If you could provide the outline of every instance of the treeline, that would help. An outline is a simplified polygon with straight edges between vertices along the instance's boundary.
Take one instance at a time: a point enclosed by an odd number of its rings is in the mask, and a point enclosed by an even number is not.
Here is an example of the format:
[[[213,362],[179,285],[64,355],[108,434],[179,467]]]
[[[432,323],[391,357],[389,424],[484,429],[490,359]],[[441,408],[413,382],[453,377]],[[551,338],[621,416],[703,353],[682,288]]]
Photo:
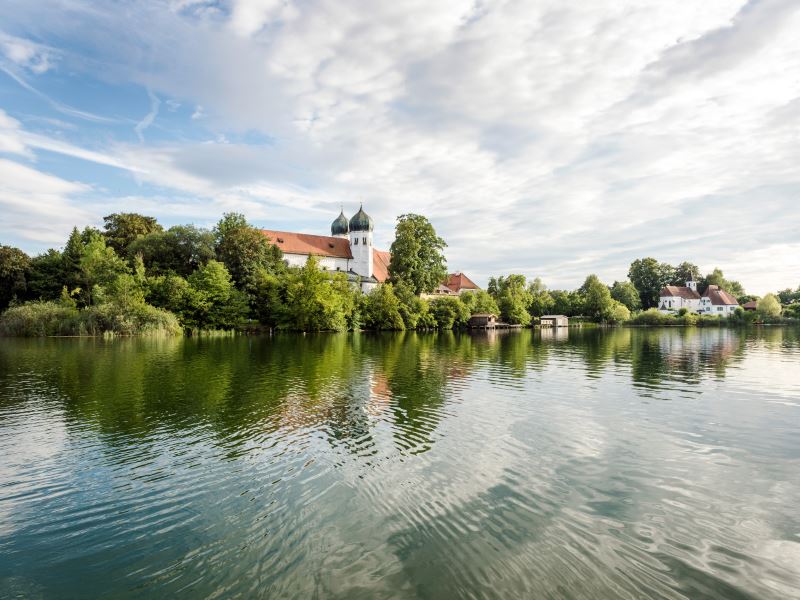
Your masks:
[[[306,331],[391,330],[430,328],[451,329],[465,326],[473,313],[495,313],[506,323],[529,326],[544,314],[561,314],[599,323],[648,322],[666,318],[655,310],[660,289],[667,284],[683,285],[690,277],[699,282],[700,293],[712,283],[739,297],[741,303],[751,299],[737,282],[726,280],[719,268],[702,278],[696,266],[686,262],[674,268],[649,257],[632,262],[628,280],[607,285],[591,274],[577,290],[547,290],[538,278],[529,283],[524,275],[514,274],[490,279],[488,289],[456,296],[429,297],[446,276],[445,243],[424,216],[411,214],[399,216],[391,249],[390,280],[366,295],[343,273],[323,270],[312,256],[302,268],[287,267],[279,248],[240,214],[228,212],[211,230],[183,224],[165,229],[154,218],[134,213],[116,213],[105,217],[103,229],[74,229],[61,250],[52,249],[31,258],[19,249],[0,245],[0,335],[25,335],[170,334],[190,332],[263,328]],[[800,288],[759,299],[758,318],[800,317]],[[757,317],[736,315],[742,322]]]
[[[105,216],[103,230],[92,228],[74,229],[61,250],[52,249],[33,258],[16,248],[0,245],[0,334],[19,335],[175,334],[180,332],[268,328],[305,331],[392,330],[423,328],[452,328],[465,325],[472,312],[498,312],[497,304],[485,291],[463,297],[420,298],[420,294],[438,285],[446,271],[443,250],[445,246],[425,217],[405,214],[398,219],[390,282],[365,295],[360,292],[358,282],[349,282],[345,273],[322,270],[313,256],[301,269],[286,266],[281,251],[240,214],[228,213],[211,230],[185,224],[165,229],[153,218],[131,212]]]

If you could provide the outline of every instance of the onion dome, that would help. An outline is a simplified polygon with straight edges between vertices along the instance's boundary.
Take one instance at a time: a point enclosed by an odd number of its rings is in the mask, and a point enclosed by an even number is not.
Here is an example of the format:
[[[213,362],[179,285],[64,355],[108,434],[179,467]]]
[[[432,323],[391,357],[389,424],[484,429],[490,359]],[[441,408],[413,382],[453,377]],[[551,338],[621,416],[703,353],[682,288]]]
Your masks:
[[[356,231],[373,231],[373,220],[363,210],[363,205],[358,211],[350,220],[349,225],[349,229],[351,232]]]
[[[334,220],[331,226],[331,236],[343,235],[347,235],[349,231],[348,225],[348,221],[346,217],[342,211],[338,217]]]

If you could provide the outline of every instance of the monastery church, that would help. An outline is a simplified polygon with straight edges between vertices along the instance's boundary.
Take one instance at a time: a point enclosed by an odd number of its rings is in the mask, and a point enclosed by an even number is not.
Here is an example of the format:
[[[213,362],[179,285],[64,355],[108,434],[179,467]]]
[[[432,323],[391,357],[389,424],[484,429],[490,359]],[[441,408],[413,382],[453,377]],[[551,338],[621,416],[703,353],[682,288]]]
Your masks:
[[[301,267],[305,264],[309,256],[316,256],[322,269],[344,272],[352,283],[360,282],[361,290],[367,293],[388,279],[389,252],[376,249],[373,245],[373,219],[362,208],[348,221],[343,212],[331,223],[331,236],[326,236],[280,231],[261,230],[267,237],[283,251],[284,259],[289,266]]]
[[[310,256],[316,256],[321,269],[344,272],[353,285],[360,285],[361,291],[367,293],[379,285],[387,281],[391,252],[376,249],[373,245],[373,220],[363,209],[363,204],[357,212],[349,221],[342,210],[331,226],[331,236],[326,236],[261,229],[262,233],[282,250],[286,264],[295,267],[302,267]],[[432,295],[455,295],[479,289],[471,280],[461,273],[452,273]]]

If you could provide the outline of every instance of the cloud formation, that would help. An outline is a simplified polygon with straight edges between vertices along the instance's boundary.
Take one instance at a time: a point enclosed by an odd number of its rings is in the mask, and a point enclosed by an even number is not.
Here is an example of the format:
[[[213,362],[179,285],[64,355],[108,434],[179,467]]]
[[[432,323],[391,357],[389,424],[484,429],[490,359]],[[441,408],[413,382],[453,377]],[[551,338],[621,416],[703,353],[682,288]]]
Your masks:
[[[466,1],[363,4],[333,0],[236,0],[229,3],[142,1],[120,11],[83,1],[11,1],[6,36],[58,50],[58,66],[34,76],[47,78],[64,68],[113,91],[135,85],[149,90],[151,105],[143,121],[141,103],[127,115],[121,108],[105,111],[137,124],[138,145],[113,128],[93,138],[56,139],[49,145],[84,150],[129,174],[141,189],[118,198],[159,198],[155,212],[189,222],[219,206],[238,208],[265,226],[290,225],[323,232],[340,202],[351,206],[362,200],[377,222],[379,241],[389,245],[395,215],[419,211],[429,216],[449,243],[449,264],[483,280],[491,274],[518,272],[541,277],[551,286],[574,287],[590,271],[609,281],[624,278],[631,259],[651,255],[672,263],[690,259],[706,270],[719,266],[757,293],[799,283],[800,177],[795,158],[800,150],[800,38],[800,5],[791,0],[711,0],[702,3],[624,2],[600,1],[578,6],[554,1]],[[185,108],[158,113],[154,97]]]

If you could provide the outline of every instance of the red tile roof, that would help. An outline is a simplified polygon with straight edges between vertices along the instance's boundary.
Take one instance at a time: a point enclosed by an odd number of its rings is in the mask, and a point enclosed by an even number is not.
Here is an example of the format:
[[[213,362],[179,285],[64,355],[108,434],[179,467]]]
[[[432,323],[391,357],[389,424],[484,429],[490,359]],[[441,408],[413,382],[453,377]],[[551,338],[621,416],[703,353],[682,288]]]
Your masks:
[[[691,288],[683,286],[677,286],[667,285],[660,292],[660,297],[678,297],[686,299],[700,299],[700,295],[696,291]]]
[[[465,275],[462,273],[458,272],[456,273],[449,274],[444,284],[448,288],[453,291],[457,292],[462,289],[473,290],[481,289]]]
[[[349,239],[345,238],[268,230],[261,230],[263,234],[269,237],[271,242],[276,245],[285,253],[333,257],[351,259],[353,258],[350,247]]]
[[[704,299],[706,297],[710,299],[712,305],[738,305],[738,301],[734,297],[724,290],[723,290],[716,285],[709,285],[703,295]]]
[[[746,310],[757,310],[757,301],[753,300],[751,300],[744,304],[743,307]]]
[[[386,251],[381,251],[373,248],[373,275],[380,283],[384,283],[388,278],[388,269],[391,256],[390,252]]]

